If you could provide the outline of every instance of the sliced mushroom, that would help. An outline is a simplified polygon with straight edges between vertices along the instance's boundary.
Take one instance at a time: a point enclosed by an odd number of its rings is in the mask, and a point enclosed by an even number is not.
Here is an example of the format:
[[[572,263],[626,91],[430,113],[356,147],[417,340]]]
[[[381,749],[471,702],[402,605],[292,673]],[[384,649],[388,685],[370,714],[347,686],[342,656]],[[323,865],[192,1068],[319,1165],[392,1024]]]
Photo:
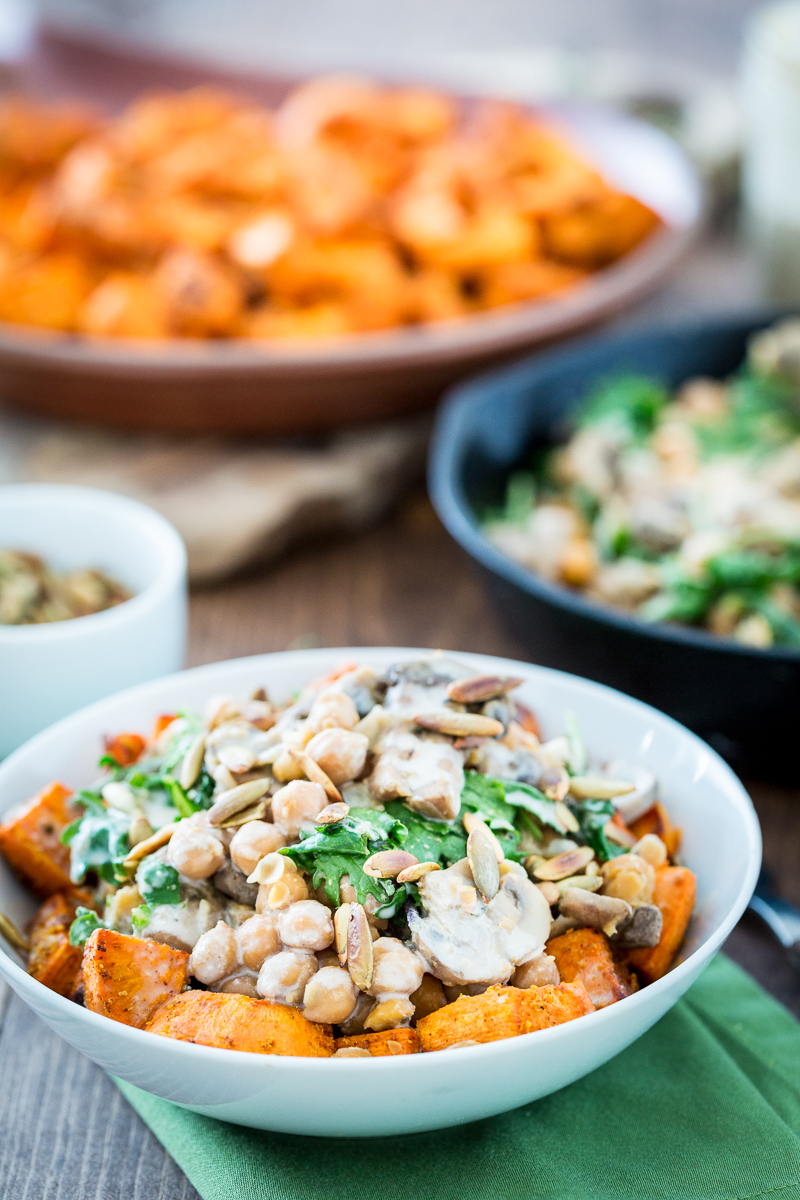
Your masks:
[[[248,883],[246,876],[229,860],[211,877],[211,882],[220,892],[241,904],[255,906],[258,890],[258,884]]]
[[[462,757],[447,739],[431,735],[422,737],[403,729],[397,729],[387,735],[370,780],[370,789],[373,796],[381,801],[399,798],[405,799],[411,809],[434,819],[451,820],[458,816],[464,779]]]
[[[652,947],[657,945],[660,939],[663,926],[663,917],[660,909],[654,905],[641,905],[633,910],[631,918],[624,923],[620,923],[613,939],[615,945],[621,948],[629,949],[640,947]]]
[[[577,921],[580,925],[603,930],[608,936],[613,936],[619,923],[632,915],[632,908],[626,901],[602,895],[579,888],[569,888],[563,894],[559,908],[560,914]]]

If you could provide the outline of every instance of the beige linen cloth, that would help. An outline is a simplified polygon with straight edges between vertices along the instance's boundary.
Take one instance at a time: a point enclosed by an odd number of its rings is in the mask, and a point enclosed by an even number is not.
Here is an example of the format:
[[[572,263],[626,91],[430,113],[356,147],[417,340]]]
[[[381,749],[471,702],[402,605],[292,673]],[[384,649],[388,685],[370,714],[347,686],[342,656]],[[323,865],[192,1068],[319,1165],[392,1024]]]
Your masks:
[[[380,518],[406,488],[421,478],[430,423],[429,416],[329,435],[322,439],[267,442],[139,434],[58,424],[21,417],[0,409],[0,484],[26,481],[80,484],[125,494],[151,505],[175,525],[187,544],[190,580],[194,583],[218,582],[241,568],[274,557],[293,542],[316,533],[359,529]]]

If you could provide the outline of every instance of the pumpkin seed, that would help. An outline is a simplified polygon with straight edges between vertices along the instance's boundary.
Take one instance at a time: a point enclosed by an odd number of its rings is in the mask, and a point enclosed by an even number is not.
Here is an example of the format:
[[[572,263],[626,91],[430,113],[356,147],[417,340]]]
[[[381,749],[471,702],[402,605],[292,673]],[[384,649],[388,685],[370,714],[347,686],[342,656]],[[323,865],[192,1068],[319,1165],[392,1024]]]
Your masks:
[[[499,866],[495,849],[491,841],[487,838],[482,830],[476,828],[470,832],[467,843],[467,856],[475,885],[486,904],[496,895],[500,884]]]
[[[329,825],[337,823],[344,819],[348,814],[350,810],[348,805],[343,802],[336,802],[324,807],[315,819],[316,825]]]
[[[225,819],[219,823],[218,827],[223,829],[232,828],[237,828],[253,820],[261,820],[266,816],[269,809],[269,801],[263,800]]]
[[[413,855],[406,851],[399,849],[391,849],[378,852],[369,857],[363,865],[362,869],[365,874],[373,878],[394,878],[402,871],[417,864],[419,860]]]
[[[426,729],[453,737],[496,737],[502,735],[503,729],[501,722],[478,714],[448,710],[417,714],[413,719],[415,723]]]
[[[589,847],[584,846],[573,850],[569,850],[546,861],[535,868],[533,873],[537,880],[554,882],[572,875],[579,874],[594,857],[594,851]]]
[[[180,766],[179,780],[180,786],[185,790],[191,788],[198,778],[203,764],[206,746],[206,734],[202,733],[196,737],[185,754]]]
[[[145,839],[132,848],[122,865],[127,869],[135,868],[141,860],[168,843],[177,827],[178,821],[164,826],[155,832],[152,836]]]
[[[635,785],[627,781],[620,780],[616,781],[596,776],[573,776],[570,781],[569,788],[571,795],[578,799],[589,799],[612,800],[617,797],[635,791]]]
[[[359,990],[366,992],[371,985],[374,971],[372,935],[364,907],[360,904],[352,904],[347,929],[347,967],[353,982]]]
[[[498,862],[503,862],[505,858],[504,851],[497,838],[486,822],[477,813],[465,812],[462,818],[464,826],[468,834],[476,830],[480,831],[489,841],[493,846]]]
[[[211,825],[219,826],[222,821],[249,807],[255,802],[261,799],[269,789],[270,781],[265,778],[248,781],[224,792],[217,798],[214,804],[208,811],[208,818]]]
[[[415,882],[427,874],[441,869],[440,864],[433,862],[418,862],[406,868],[397,875],[396,880],[399,883],[408,883]]]
[[[343,903],[336,911],[334,915],[335,946],[340,966],[344,967],[347,963],[348,951],[348,929],[352,908],[351,903]]]
[[[504,676],[479,675],[465,679],[457,680],[450,684],[447,690],[448,698],[455,702],[467,704],[480,703],[506,694],[522,684],[524,680],[520,677]]]
[[[29,953],[29,942],[8,917],[0,912],[0,934],[8,943],[12,948],[23,954]]]

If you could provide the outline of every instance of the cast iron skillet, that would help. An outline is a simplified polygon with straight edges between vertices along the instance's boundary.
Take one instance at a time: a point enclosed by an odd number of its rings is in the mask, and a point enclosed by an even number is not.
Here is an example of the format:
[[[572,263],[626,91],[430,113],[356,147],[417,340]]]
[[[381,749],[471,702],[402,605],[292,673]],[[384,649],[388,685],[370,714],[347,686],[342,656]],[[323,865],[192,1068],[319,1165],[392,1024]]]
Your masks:
[[[438,416],[429,463],[429,487],[436,510],[450,533],[478,563],[508,628],[536,663],[564,669],[618,688],[665,711],[701,735],[739,769],[777,778],[797,777],[800,754],[800,652],[783,649],[755,650],[692,628],[673,625],[650,625],[588,601],[565,587],[547,583],[500,552],[480,532],[477,513],[502,500],[506,475],[537,444],[563,438],[571,410],[597,380],[624,370],[640,371],[674,386],[696,374],[724,378],[741,364],[750,334],[772,323],[780,314],[763,312],[695,321],[678,326],[597,338],[558,352],[526,358],[510,367],[480,376],[450,392]]]

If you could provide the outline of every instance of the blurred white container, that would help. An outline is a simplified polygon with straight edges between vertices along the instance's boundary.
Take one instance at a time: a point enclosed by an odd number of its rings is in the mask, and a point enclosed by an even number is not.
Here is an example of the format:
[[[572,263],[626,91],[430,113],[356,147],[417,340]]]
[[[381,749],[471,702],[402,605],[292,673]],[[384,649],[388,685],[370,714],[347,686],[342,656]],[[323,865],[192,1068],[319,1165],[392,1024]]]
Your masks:
[[[743,188],[747,225],[758,254],[762,286],[766,298],[776,303],[800,302],[800,0],[783,0],[758,12],[747,27],[742,68],[742,92],[745,126],[745,146]]]
[[[0,547],[37,553],[59,572],[91,567],[105,571],[133,593],[132,599],[101,613],[48,624],[20,626],[0,625],[0,758],[64,715],[126,687],[177,671],[183,665],[186,631],[186,552],[178,533],[163,517],[139,502],[93,488],[45,484],[23,484],[0,487]]]

